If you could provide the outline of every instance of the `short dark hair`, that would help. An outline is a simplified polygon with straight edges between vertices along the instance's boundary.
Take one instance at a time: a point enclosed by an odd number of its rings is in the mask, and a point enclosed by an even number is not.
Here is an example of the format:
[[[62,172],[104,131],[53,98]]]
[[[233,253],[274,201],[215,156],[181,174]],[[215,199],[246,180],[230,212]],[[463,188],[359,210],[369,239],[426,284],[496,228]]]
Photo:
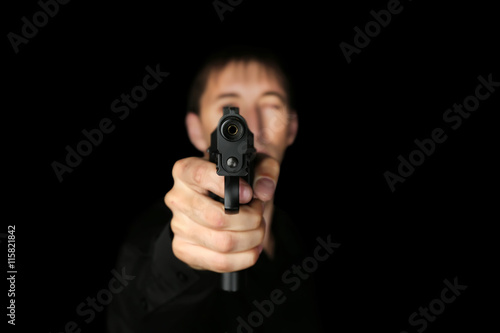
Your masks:
[[[289,76],[287,74],[280,59],[277,54],[268,49],[253,46],[243,45],[232,45],[213,53],[208,57],[204,64],[198,72],[194,79],[188,94],[187,111],[199,114],[200,110],[200,101],[206,87],[210,74],[214,71],[220,70],[233,61],[248,63],[248,62],[255,61],[274,71],[285,92],[287,100],[287,104],[292,107],[292,94]]]

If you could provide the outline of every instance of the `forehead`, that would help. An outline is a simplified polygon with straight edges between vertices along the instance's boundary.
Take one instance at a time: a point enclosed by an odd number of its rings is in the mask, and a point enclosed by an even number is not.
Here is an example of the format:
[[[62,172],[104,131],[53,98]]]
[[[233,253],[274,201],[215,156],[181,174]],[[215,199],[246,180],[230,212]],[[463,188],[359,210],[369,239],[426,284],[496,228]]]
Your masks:
[[[243,96],[247,96],[258,95],[264,92],[271,91],[277,92],[286,97],[282,83],[275,69],[265,65],[256,61],[232,61],[220,69],[212,70],[208,77],[205,91],[202,98],[208,102],[219,94],[224,93],[237,93]]]

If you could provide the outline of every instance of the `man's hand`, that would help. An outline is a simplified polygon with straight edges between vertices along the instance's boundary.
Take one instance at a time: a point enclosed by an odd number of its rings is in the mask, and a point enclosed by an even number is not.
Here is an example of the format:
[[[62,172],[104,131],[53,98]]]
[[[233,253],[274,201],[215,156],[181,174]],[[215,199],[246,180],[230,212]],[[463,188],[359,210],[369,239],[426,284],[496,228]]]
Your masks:
[[[260,155],[257,160],[254,178],[254,191],[244,180],[240,179],[239,194],[240,204],[247,204],[241,206],[238,214],[231,215],[225,214],[223,204],[209,197],[209,191],[224,198],[224,178],[216,174],[215,164],[203,159],[193,157],[180,160],[175,163],[172,172],[175,186],[165,195],[165,202],[172,212],[171,228],[175,236],[172,245],[174,255],[193,268],[215,271],[220,273],[238,271],[249,267],[255,264],[262,250],[265,233],[265,222],[263,216],[264,202],[272,199],[279,174],[279,162],[272,158]]]

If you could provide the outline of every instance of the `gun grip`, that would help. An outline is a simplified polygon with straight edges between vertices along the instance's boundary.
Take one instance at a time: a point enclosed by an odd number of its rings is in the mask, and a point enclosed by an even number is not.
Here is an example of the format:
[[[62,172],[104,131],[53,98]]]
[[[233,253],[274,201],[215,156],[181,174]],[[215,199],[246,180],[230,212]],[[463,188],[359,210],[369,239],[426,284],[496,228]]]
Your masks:
[[[221,286],[222,290],[231,292],[235,292],[239,290],[243,285],[243,276],[242,272],[230,272],[228,273],[222,273],[221,280]]]
[[[225,214],[235,214],[239,212],[239,176],[225,176],[225,185],[224,202]]]
[[[225,176],[225,185],[224,202],[225,214],[237,214],[239,211],[239,176]],[[223,273],[221,277],[221,288],[226,291],[235,292],[239,290],[242,284],[242,276],[241,272],[231,272],[227,273]]]

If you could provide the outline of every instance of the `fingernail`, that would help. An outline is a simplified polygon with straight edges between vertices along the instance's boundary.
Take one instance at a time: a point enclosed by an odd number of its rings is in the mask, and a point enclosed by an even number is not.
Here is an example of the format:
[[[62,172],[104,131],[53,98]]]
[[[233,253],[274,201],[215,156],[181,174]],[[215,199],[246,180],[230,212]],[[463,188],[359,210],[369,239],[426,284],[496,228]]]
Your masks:
[[[275,189],[276,186],[274,181],[269,178],[261,178],[256,182],[255,189],[256,195],[260,198],[265,201],[269,200],[273,197]]]

